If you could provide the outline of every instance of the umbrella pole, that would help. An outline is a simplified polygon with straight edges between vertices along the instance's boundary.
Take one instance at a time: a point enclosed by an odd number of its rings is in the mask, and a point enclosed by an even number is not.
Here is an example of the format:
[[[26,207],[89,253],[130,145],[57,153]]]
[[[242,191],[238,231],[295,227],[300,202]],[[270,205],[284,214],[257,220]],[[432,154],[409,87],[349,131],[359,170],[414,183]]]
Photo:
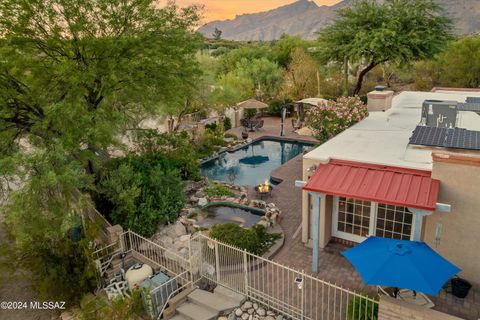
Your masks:
[[[394,297],[397,298],[398,296],[399,288],[397,287],[395,287],[394,293]]]

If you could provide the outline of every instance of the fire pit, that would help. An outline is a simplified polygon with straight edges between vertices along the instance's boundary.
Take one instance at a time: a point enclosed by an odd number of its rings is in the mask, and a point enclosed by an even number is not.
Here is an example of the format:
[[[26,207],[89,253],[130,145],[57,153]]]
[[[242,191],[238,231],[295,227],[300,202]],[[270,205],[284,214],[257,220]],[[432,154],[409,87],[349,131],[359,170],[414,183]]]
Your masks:
[[[268,180],[264,181],[266,182],[260,184],[255,187],[255,190],[260,198],[261,199],[265,198],[263,197],[271,196],[272,186],[270,185]]]

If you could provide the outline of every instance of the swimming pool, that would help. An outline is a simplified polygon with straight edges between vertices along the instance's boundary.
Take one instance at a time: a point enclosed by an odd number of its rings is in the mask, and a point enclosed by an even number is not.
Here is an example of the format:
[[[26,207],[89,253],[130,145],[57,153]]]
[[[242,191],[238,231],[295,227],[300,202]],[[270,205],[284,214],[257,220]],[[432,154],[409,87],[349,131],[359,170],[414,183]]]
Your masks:
[[[224,152],[217,157],[202,164],[201,169],[202,174],[212,180],[224,181],[240,185],[248,185],[253,186],[263,182],[271,177],[270,175],[273,170],[301,153],[313,145],[310,143],[294,141],[278,140],[269,138],[258,140],[241,148],[231,152]]]

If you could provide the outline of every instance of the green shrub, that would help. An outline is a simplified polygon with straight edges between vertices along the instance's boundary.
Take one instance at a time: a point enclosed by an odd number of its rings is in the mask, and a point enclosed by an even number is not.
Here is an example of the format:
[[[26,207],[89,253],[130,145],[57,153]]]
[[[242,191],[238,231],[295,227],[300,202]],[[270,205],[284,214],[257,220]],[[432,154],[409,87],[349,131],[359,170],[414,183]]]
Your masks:
[[[249,119],[254,117],[257,113],[257,109],[245,109],[244,112],[244,117],[249,118]]]
[[[280,234],[270,234],[266,232],[265,227],[260,225],[256,225],[250,229],[246,229],[236,224],[228,223],[227,224],[215,225],[210,229],[210,236],[218,240],[245,250],[254,254],[261,255],[267,251],[275,241],[280,238]]]
[[[95,290],[97,283],[97,273],[95,265],[92,259],[92,252],[89,246],[89,239],[85,238],[76,242],[70,240],[67,236],[54,243],[45,243],[36,245],[31,248],[31,253],[23,258],[22,262],[31,272],[36,289],[42,299],[46,299],[54,301],[64,301],[69,305],[74,305],[78,303],[82,295]]]
[[[163,162],[168,163],[167,167],[178,170],[180,171],[182,179],[187,180],[199,180],[202,178],[200,172],[198,161],[201,157],[198,153],[190,137],[186,132],[174,133],[160,133],[156,130],[142,130],[137,133],[136,140],[136,145],[139,152],[140,153],[145,155],[158,154],[162,155]]]
[[[219,150],[222,147],[227,145],[222,135],[218,135],[218,132],[213,132],[207,129],[204,134],[200,136],[195,139],[194,144],[195,149],[199,158],[202,158],[210,156],[215,152]]]
[[[225,133],[224,136],[224,138],[232,138],[236,140],[239,138],[235,135],[236,134],[231,133]]]
[[[282,112],[283,106],[287,103],[292,101],[273,100],[268,105],[267,113],[272,116],[278,116],[280,117]],[[292,111],[293,107],[289,104],[287,107],[287,111]]]
[[[349,299],[347,309],[347,315],[349,320],[378,320],[378,304],[371,301],[367,294],[362,294],[362,297],[355,296]]]
[[[217,123],[213,122],[215,123],[207,124],[205,125],[205,129],[212,130],[210,131],[214,132],[216,131],[218,126]]]
[[[229,117],[225,117],[223,121],[223,127],[224,131],[227,131],[231,129],[232,127],[231,119]]]
[[[129,229],[147,237],[153,235],[158,224],[170,222],[176,219],[178,212],[183,208],[185,201],[183,190],[184,184],[181,178],[180,171],[174,168],[175,163],[171,158],[161,154],[147,154],[142,156],[130,155],[124,158],[113,160],[102,175],[97,187],[98,194],[95,199],[99,209],[108,214],[110,220],[121,225],[125,229]]]
[[[232,197],[236,195],[226,186],[219,184],[211,184],[208,186],[203,190],[208,197],[221,197],[223,196]]]

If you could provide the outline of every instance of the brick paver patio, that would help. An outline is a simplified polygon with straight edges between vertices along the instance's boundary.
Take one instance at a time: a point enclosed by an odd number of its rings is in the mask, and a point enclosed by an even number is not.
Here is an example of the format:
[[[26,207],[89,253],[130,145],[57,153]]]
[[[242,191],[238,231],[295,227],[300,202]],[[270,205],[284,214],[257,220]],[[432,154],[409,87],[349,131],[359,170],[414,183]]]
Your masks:
[[[312,255],[311,249],[306,247],[301,241],[300,233],[295,240],[294,235],[301,223],[301,189],[294,186],[294,181],[300,179],[302,175],[302,155],[299,155],[272,172],[272,176],[284,181],[274,188],[272,195],[267,201],[276,203],[283,213],[283,218],[281,225],[285,233],[285,243],[283,247],[275,256],[273,260],[282,264],[310,273],[311,269]],[[320,253],[319,272],[314,276],[346,288],[352,289],[358,292],[364,292],[375,293],[375,288],[366,286],[359,275],[347,260],[337,253],[332,253],[322,250]],[[473,288],[466,299],[460,299],[443,291],[436,297],[430,297],[436,305],[434,309],[470,320],[476,320],[480,318],[480,292],[477,288]],[[280,131],[280,120],[276,118],[266,118],[263,131],[249,133],[249,137],[256,138],[265,135],[273,135],[278,136]],[[290,121],[286,121],[286,136],[292,138],[313,139],[309,137],[299,136],[292,132]],[[231,133],[241,134],[241,128],[231,129]],[[253,188],[248,191],[253,196]]]

